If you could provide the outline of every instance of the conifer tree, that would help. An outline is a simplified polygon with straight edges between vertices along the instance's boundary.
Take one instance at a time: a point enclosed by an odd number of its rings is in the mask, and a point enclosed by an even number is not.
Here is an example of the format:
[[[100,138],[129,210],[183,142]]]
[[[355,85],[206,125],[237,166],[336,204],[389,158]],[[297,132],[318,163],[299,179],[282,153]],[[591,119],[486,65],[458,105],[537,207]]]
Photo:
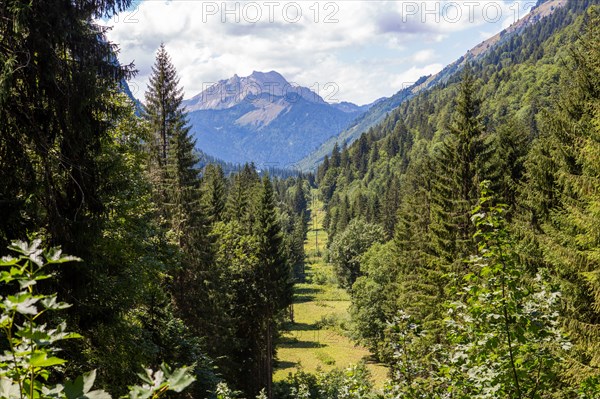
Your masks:
[[[435,181],[432,177],[434,162],[429,153],[429,148],[425,139],[416,143],[414,151],[414,158],[402,180],[402,198],[398,210],[398,219],[393,240],[394,244],[394,260],[399,271],[398,289],[396,303],[397,307],[421,322],[430,333],[434,334],[439,332],[439,328],[443,319],[441,305],[443,301],[445,280],[443,276],[444,272],[439,267],[432,245],[433,232],[431,228],[432,220],[432,201],[431,197],[432,187]]]
[[[247,233],[251,232],[253,228],[254,213],[251,207],[258,187],[259,177],[253,165],[251,164],[246,164],[239,173],[234,176],[230,186],[229,195],[226,204],[226,215],[228,220],[233,220],[237,222],[244,228]]]
[[[289,265],[284,256],[283,238],[280,226],[275,211],[275,200],[271,183],[268,177],[263,177],[256,210],[256,223],[255,232],[258,239],[258,246],[256,255],[258,260],[258,284],[260,288],[262,301],[262,309],[260,313],[260,335],[256,344],[259,345],[257,353],[258,357],[257,378],[254,382],[256,388],[266,388],[268,398],[272,398],[272,385],[273,361],[275,354],[275,340],[277,336],[278,323],[284,312],[292,302],[292,279]]]
[[[179,244],[183,244],[183,231],[193,225],[198,225],[197,221],[192,220],[197,212],[199,197],[198,187],[199,181],[199,172],[196,167],[198,158],[194,151],[195,142],[189,133],[189,127],[182,107],[183,95],[183,89],[179,85],[179,79],[175,68],[163,44],[161,44],[153,66],[148,88],[145,95],[144,117],[148,123],[151,134],[150,143],[150,153],[153,160],[151,173],[156,187],[156,198],[159,203],[159,207],[168,225],[173,231]]]
[[[478,183],[485,173],[483,156],[486,152],[483,140],[483,127],[480,115],[480,101],[476,94],[475,78],[468,67],[463,74],[452,122],[448,128],[448,137],[437,147],[435,181],[432,187],[432,199],[434,206],[434,223],[431,227],[435,230],[436,249],[438,256],[448,265],[472,252],[474,245],[472,238],[474,228],[470,221],[470,210],[475,204],[478,198]]]
[[[84,0],[76,2],[2,2],[0,9],[0,83],[0,218],[3,222],[0,226],[0,245],[4,246],[15,237],[25,238],[28,232],[46,229],[53,245],[62,245],[65,250],[81,256],[82,242],[98,233],[98,216],[107,210],[101,199],[101,188],[105,185],[98,165],[102,148],[102,139],[107,137],[113,119],[117,117],[121,109],[111,100],[120,81],[133,75],[132,66],[121,66],[114,62],[116,46],[107,41],[101,28],[94,20],[126,9],[131,4],[130,0]]]
[[[394,174],[387,179],[386,189],[381,208],[381,221],[387,236],[390,238],[393,236],[396,224],[398,208],[400,201],[400,181]]]
[[[330,160],[329,161],[329,166],[333,168],[338,168],[341,164],[341,157],[340,148],[337,142],[336,142],[333,148]]]
[[[526,156],[530,148],[530,144],[531,140],[528,136],[527,128],[523,124],[513,120],[509,120],[502,124],[496,131],[490,144],[493,151],[491,160],[492,168],[491,173],[488,177],[492,185],[492,189],[496,194],[502,203],[510,207],[510,212],[506,217],[510,220],[512,213],[516,210],[517,202],[517,196],[525,174],[525,164]]]
[[[542,120],[540,128],[544,134],[536,144],[528,163],[528,185],[536,190],[530,194],[527,203],[532,215],[532,221],[536,222],[542,233],[538,238],[546,262],[552,265],[565,296],[566,308],[564,323],[576,347],[567,369],[569,376],[576,381],[600,376],[600,259],[598,255],[600,249],[600,128],[600,11],[593,7],[586,16],[585,33],[572,51],[572,62],[562,78],[560,97]]]
[[[155,186],[155,198],[162,221],[170,231],[171,239],[181,251],[180,266],[174,271],[172,292],[176,300],[177,309],[196,334],[200,335],[208,334],[207,327],[211,322],[205,319],[211,313],[207,297],[206,286],[202,282],[208,279],[208,272],[211,253],[206,222],[201,205],[199,172],[197,168],[198,158],[195,152],[195,143],[190,134],[185,114],[181,105],[183,98],[183,92],[179,85],[179,78],[164,45],[160,45],[152,71],[144,109],[144,117],[150,129],[151,178]]]
[[[307,203],[306,196],[304,188],[304,179],[299,177],[297,180],[297,185],[296,183],[295,188],[294,195],[292,201],[292,208],[293,212],[297,215],[301,215],[302,213],[306,213],[307,209]]]
[[[202,197],[207,219],[212,224],[223,220],[225,211],[225,207],[227,198],[226,194],[226,182],[223,170],[220,165],[210,164],[205,167],[202,188]]]

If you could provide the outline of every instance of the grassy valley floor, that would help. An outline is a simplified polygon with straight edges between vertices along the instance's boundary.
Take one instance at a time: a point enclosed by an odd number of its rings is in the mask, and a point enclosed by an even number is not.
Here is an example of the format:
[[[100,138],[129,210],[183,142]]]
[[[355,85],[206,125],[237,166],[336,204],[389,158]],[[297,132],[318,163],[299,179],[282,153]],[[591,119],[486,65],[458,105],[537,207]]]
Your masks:
[[[307,257],[305,283],[296,284],[294,303],[294,322],[287,325],[287,330],[278,347],[278,366],[275,371],[274,381],[282,380],[301,367],[304,371],[315,372],[320,369],[325,371],[335,368],[344,368],[364,360],[372,375],[376,388],[382,388],[387,376],[387,368],[370,360],[372,354],[366,349],[356,345],[347,336],[350,320],[348,309],[350,305],[350,298],[346,291],[337,287],[332,265],[326,263],[323,257],[327,240],[327,234],[322,227],[322,204],[316,200],[311,210],[313,216],[312,227],[317,226],[309,231],[305,246]],[[316,215],[316,224],[313,223]]]

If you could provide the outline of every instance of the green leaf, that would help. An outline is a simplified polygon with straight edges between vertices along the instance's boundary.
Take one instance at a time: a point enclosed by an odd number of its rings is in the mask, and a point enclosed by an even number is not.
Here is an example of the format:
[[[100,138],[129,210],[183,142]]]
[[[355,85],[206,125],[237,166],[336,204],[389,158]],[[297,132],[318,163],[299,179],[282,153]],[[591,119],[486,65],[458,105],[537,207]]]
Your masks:
[[[23,280],[19,280],[20,289],[24,289],[34,285],[38,283],[34,280],[29,279],[25,279]]]
[[[95,390],[86,393],[83,398],[92,399],[111,399],[111,396],[106,391],[102,390]]]
[[[4,398],[11,399],[16,398],[20,398],[20,389],[19,385],[13,382],[13,380],[5,377],[0,377],[0,397],[4,399]]]
[[[8,247],[9,249],[27,256],[38,248],[41,243],[41,240],[37,239],[33,241],[31,246],[26,242],[25,241],[17,240],[13,241]]]
[[[168,376],[167,381],[170,390],[177,392],[181,392],[192,383],[196,380],[190,373],[190,367],[182,367],[175,370],[172,374]]]
[[[51,248],[45,255],[46,259],[49,264],[56,264],[70,262],[80,262],[83,260],[75,256],[66,255],[62,255],[62,250],[58,248]]]
[[[91,390],[95,381],[96,375],[96,370],[93,370],[85,374],[76,378],[74,382],[67,381],[64,388],[67,399],[111,399],[111,396],[106,392],[102,390]]]
[[[64,391],[66,395],[67,399],[77,399],[83,396],[83,389],[84,385],[83,376],[79,376],[73,381],[66,381],[64,387]]]
[[[10,311],[15,311],[21,314],[28,315],[34,315],[38,313],[37,307],[33,306],[39,301],[40,297],[35,297],[30,294],[26,292],[20,292],[15,296],[11,295],[6,298],[3,302],[5,308]]]
[[[53,310],[59,310],[66,309],[72,306],[73,305],[63,302],[58,302],[56,296],[53,296],[42,299],[40,302],[46,309]]]
[[[34,367],[48,367],[57,365],[64,364],[66,361],[57,357],[48,357],[47,358],[48,354],[44,352],[36,353],[31,357],[29,363]]]
[[[1,258],[0,259],[0,266],[11,266],[16,264],[19,262],[20,258],[15,258],[11,256],[5,256]]]

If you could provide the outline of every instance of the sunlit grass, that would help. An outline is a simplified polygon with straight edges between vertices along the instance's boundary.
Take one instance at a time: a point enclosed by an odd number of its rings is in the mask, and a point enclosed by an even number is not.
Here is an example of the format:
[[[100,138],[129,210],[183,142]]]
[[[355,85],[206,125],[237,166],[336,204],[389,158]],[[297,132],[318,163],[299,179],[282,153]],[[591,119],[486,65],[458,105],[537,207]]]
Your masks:
[[[350,319],[348,312],[350,298],[347,292],[337,286],[333,267],[324,260],[327,241],[327,232],[323,230],[321,225],[324,214],[321,203],[317,200],[318,211],[311,214],[317,217],[316,241],[315,230],[309,230],[305,246],[307,256],[306,267],[306,282],[296,285],[294,309],[294,323],[287,323],[288,330],[283,336],[278,348],[278,366],[274,375],[274,381],[284,380],[290,373],[295,372],[299,367],[308,372],[326,371],[335,368],[344,368],[365,360],[377,388],[382,388],[384,382],[387,378],[387,367],[369,361],[370,355],[368,350],[354,344],[347,335]],[[315,228],[312,222],[308,228]]]

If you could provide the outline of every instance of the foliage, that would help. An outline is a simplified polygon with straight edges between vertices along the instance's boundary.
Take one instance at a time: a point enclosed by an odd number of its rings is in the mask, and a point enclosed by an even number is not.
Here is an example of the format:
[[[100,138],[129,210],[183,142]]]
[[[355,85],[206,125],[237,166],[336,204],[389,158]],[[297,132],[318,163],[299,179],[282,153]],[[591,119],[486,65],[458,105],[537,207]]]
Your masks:
[[[384,235],[383,229],[377,225],[367,223],[360,219],[356,219],[350,223],[346,229],[335,239],[330,248],[330,261],[334,265],[339,285],[344,288],[350,289],[358,277],[362,274],[360,262],[360,258],[374,243],[383,241]]]
[[[351,295],[352,303],[349,311],[352,318],[352,336],[360,343],[368,348],[373,353],[380,358],[385,357],[386,338],[385,333],[388,323],[394,315],[394,307],[389,304],[396,301],[395,295],[396,291],[395,286],[398,277],[398,273],[392,261],[393,257],[393,247],[390,243],[384,244],[374,243],[361,258],[361,268],[364,276],[358,277],[352,287]]]
[[[8,247],[12,251],[18,253],[18,257],[6,256],[0,262],[2,269],[0,281],[6,286],[19,291],[2,297],[0,324],[7,342],[7,348],[0,358],[0,387],[2,397],[19,399],[41,397],[74,399],[79,398],[109,399],[111,395],[101,390],[91,390],[97,374],[95,370],[84,374],[73,381],[68,381],[52,385],[48,382],[53,373],[57,372],[67,361],[56,356],[59,351],[57,344],[66,339],[81,338],[79,334],[67,332],[65,321],[53,328],[39,322],[47,312],[52,312],[69,308],[69,304],[58,301],[56,294],[39,294],[35,290],[39,282],[54,277],[49,269],[54,265],[80,260],[79,258],[63,255],[61,249],[53,248],[47,251],[41,248],[41,240],[37,239],[30,243],[15,241]],[[185,367],[173,371],[167,365],[163,365],[159,371],[146,370],[146,375],[140,375],[145,384],[130,387],[129,397],[135,399],[159,398],[169,390],[180,392],[195,380],[189,373],[190,369]]]
[[[307,373],[301,370],[294,374],[290,374],[284,382],[280,383],[278,387],[277,397],[281,399],[306,399],[310,398],[319,399],[367,399],[375,397],[372,384],[369,373],[363,364],[359,364],[343,369],[334,369],[329,372],[320,372],[315,375]]]
[[[524,27],[517,34],[505,35],[483,55],[469,55],[454,66],[470,65],[471,72],[444,71],[436,87],[417,92],[351,146],[336,146],[315,174],[326,207],[325,226],[329,234],[331,251],[351,224],[360,220],[385,227],[384,246],[374,245],[359,261],[361,273],[352,287],[352,313],[356,338],[394,369],[404,364],[395,357],[399,333],[411,338],[410,352],[415,361],[419,383],[406,383],[407,377],[394,376],[397,395],[448,396],[450,388],[457,396],[497,395],[501,397],[572,396],[579,388],[583,395],[592,396],[598,371],[598,261],[597,191],[598,69],[598,17],[592,1],[569,1],[546,17]],[[498,202],[506,204],[502,209],[486,204],[485,216],[493,209],[499,225],[497,238],[484,228],[478,236],[469,215],[480,194],[478,183],[489,178]],[[418,328],[413,330],[400,320],[388,325],[402,310]],[[444,324],[445,305],[455,303],[450,325]],[[509,266],[506,271],[498,269],[499,258]],[[471,262],[463,261],[470,253],[479,256]],[[568,332],[573,348],[564,339],[561,332]],[[505,297],[499,294],[502,285],[509,289]],[[469,367],[482,373],[466,373]],[[503,255],[492,255],[501,247]],[[470,291],[462,291],[466,282]],[[444,353],[458,354],[447,358]]]
[[[104,37],[104,29],[93,21],[100,16],[109,16],[130,6],[131,0],[84,0],[64,3],[18,1],[4,2],[0,10],[0,31],[3,35],[0,51],[0,166],[2,185],[0,189],[0,246],[4,247],[12,237],[24,237],[27,231],[38,231],[43,227],[56,243],[62,243],[67,249],[76,248],[80,235],[89,236],[97,233],[94,218],[103,214],[106,205],[100,197],[104,181],[97,158],[102,152],[101,140],[105,138],[119,110],[111,104],[111,94],[123,79],[132,75],[133,67],[119,65],[114,58],[116,47]]]
[[[598,253],[600,246],[600,237],[598,233],[598,200],[600,171],[598,167],[600,120],[600,86],[598,58],[600,54],[600,12],[596,6],[586,14],[583,35],[572,49],[571,56],[562,76],[559,94],[551,107],[541,120],[540,127],[544,133],[536,142],[528,163],[530,170],[528,182],[535,189],[524,196],[528,211],[529,225],[539,230],[536,240],[542,251],[542,261],[550,265],[554,276],[565,295],[564,325],[574,341],[575,347],[568,359],[570,367],[565,372],[576,382],[598,377],[600,364],[598,353],[600,339],[599,286],[597,282],[600,268]]]
[[[484,183],[479,204],[473,211],[472,219],[477,228],[478,253],[469,259],[473,271],[464,277],[465,285],[456,292],[460,300],[450,302],[449,339],[452,350],[449,357],[449,364],[441,370],[448,379],[448,384],[455,397],[482,398],[512,397],[517,398],[545,398],[558,391],[560,384],[558,377],[560,353],[570,348],[570,344],[559,329],[558,306],[560,295],[547,284],[541,271],[533,281],[528,281],[524,267],[520,265],[515,255],[513,242],[507,230],[504,217],[505,207],[495,204],[493,196]]]
[[[384,397],[403,398],[416,398],[435,397],[435,393],[440,391],[440,379],[435,376],[437,364],[436,360],[440,359],[440,345],[426,346],[427,335],[420,324],[412,317],[402,310],[394,318],[388,328],[388,333],[391,339],[392,359],[392,369],[391,374],[392,380],[386,387]]]

